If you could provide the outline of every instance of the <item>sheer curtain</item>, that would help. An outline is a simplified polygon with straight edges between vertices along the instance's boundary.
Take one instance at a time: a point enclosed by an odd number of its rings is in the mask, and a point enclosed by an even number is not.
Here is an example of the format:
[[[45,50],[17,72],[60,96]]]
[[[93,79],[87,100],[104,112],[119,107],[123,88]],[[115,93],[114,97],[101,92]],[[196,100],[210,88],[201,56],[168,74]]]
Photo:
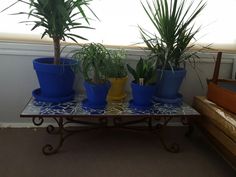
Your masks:
[[[142,41],[140,37],[138,28],[136,27],[139,25],[151,32],[155,32],[155,31],[152,25],[149,21],[143,9],[139,0],[93,0],[91,3],[91,7],[98,17],[99,17],[100,21],[95,19],[91,21],[91,26],[95,28],[95,30],[91,30],[75,31],[78,33],[89,39],[89,42],[98,42],[110,45],[120,45],[131,46]],[[236,46],[236,28],[235,15],[236,0],[204,0],[208,4],[201,14],[197,19],[195,26],[201,26],[200,32],[197,36],[197,42],[203,44],[212,44],[224,46]],[[42,30],[38,29],[34,31],[29,30],[33,27],[29,24],[20,23],[18,22],[27,20],[27,17],[22,15],[9,15],[9,14],[25,10],[28,11],[27,6],[20,4],[0,14],[0,19],[1,24],[0,32],[0,37],[7,34],[26,34],[37,35],[40,37]],[[5,7],[15,0],[1,0],[1,8]],[[196,4],[201,0],[194,0],[194,4]],[[146,0],[141,0],[144,4]],[[79,40],[79,42],[85,42],[80,40]]]

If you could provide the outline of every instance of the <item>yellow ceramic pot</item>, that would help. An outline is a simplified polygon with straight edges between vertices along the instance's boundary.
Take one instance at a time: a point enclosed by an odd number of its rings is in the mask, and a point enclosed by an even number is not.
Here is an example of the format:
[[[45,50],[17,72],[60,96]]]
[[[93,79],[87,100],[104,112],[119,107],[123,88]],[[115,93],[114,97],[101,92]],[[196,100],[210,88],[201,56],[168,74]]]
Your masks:
[[[125,99],[126,95],[125,88],[126,83],[128,79],[127,75],[126,77],[120,78],[110,78],[109,80],[111,84],[111,86],[107,96],[107,99],[110,101],[119,101]]]

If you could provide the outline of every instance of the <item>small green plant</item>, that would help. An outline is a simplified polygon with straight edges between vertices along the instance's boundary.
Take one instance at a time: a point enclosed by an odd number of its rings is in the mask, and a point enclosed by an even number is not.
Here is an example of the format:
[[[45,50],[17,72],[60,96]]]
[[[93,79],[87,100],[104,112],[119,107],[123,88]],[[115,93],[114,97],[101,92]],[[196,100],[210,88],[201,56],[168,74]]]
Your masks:
[[[110,58],[109,51],[101,44],[97,43],[89,43],[91,44],[87,44],[83,45],[81,49],[75,50],[72,52],[74,53],[72,57],[73,58],[77,59],[80,63],[80,69],[83,74],[85,80],[92,83],[98,84],[103,83],[107,81],[109,68],[108,69],[109,60],[109,56]]]
[[[151,85],[156,83],[157,74],[155,66],[155,63],[151,60],[143,60],[141,57],[137,64],[135,69],[134,69],[128,64],[127,63],[127,68],[128,70],[132,75],[136,84],[143,85]]]
[[[139,27],[142,39],[148,48],[151,52],[150,58],[156,58],[156,65],[163,70],[165,69],[169,69],[173,70],[180,67],[180,65],[185,63],[185,62],[198,57],[195,52],[191,52],[190,50],[195,44],[189,45],[192,40],[195,40],[195,36],[199,31],[200,28],[195,28],[194,21],[198,15],[199,15],[206,5],[202,0],[194,6],[194,1],[188,2],[185,0],[153,0],[153,2],[147,1],[145,5],[141,2],[143,8],[149,19],[152,23],[156,30],[157,34],[151,33],[140,27]]]
[[[125,54],[124,50],[110,50],[109,53],[110,57],[109,64],[109,71],[108,76],[111,78],[122,78],[126,76],[127,76],[127,71],[125,66],[124,59],[126,58],[126,54]]]
[[[23,21],[26,23],[30,23],[34,24],[31,30],[33,30],[39,27],[45,28],[41,38],[42,38],[46,35],[53,39],[54,49],[54,64],[60,64],[60,55],[61,51],[60,42],[61,40],[65,40],[66,37],[76,42],[76,38],[79,38],[85,40],[87,39],[70,31],[74,29],[80,29],[82,28],[93,29],[88,26],[83,25],[81,19],[84,19],[89,26],[89,20],[83,8],[87,8],[96,18],[98,18],[94,13],[89,6],[90,0],[17,0],[9,6],[2,11],[4,11],[8,9],[18,3],[23,3],[29,6],[29,12],[19,12],[14,15],[27,15],[28,18],[33,17],[31,21]],[[80,20],[80,22],[77,21]]]

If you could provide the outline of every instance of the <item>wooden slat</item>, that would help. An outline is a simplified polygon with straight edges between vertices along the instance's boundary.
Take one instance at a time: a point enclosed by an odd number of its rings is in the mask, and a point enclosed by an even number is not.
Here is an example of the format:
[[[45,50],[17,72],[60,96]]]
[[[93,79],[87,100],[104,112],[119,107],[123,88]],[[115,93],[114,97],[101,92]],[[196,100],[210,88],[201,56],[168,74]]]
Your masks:
[[[215,65],[214,72],[212,80],[213,83],[217,84],[218,79],[219,75],[220,65],[222,56],[222,52],[218,52],[217,55],[217,59]]]

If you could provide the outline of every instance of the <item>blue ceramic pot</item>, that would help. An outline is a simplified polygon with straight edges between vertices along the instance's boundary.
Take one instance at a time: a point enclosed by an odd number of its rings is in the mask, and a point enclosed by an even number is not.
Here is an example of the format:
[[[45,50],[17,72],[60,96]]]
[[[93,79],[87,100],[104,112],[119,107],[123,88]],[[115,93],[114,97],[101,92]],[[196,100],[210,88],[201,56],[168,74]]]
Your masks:
[[[86,88],[87,100],[89,106],[90,104],[90,107],[94,108],[98,107],[99,108],[105,105],[106,105],[106,99],[109,89],[111,85],[110,82],[107,82],[103,84],[95,84],[85,81],[84,84],[85,90]]]
[[[162,70],[157,70],[157,85],[156,96],[160,98],[172,99],[176,99],[178,97],[179,93],[179,89],[182,83],[183,79],[186,75],[186,70],[184,69],[177,69],[179,70],[174,70],[174,72],[171,70],[163,70],[163,73]]]
[[[133,100],[133,105],[141,106],[146,107],[150,106],[152,101],[152,99],[155,93],[156,87],[155,85],[146,85],[142,86],[133,82],[131,84]]]
[[[61,58],[61,63],[62,64],[58,65],[53,64],[53,58],[38,58],[33,61],[33,65],[37,75],[40,87],[40,90],[37,90],[37,92],[33,92],[33,94],[39,101],[58,102],[63,102],[67,101],[72,100],[74,96],[74,92],[73,87],[74,83],[75,75],[73,71],[73,65],[74,67],[77,63],[76,61],[69,59]]]

